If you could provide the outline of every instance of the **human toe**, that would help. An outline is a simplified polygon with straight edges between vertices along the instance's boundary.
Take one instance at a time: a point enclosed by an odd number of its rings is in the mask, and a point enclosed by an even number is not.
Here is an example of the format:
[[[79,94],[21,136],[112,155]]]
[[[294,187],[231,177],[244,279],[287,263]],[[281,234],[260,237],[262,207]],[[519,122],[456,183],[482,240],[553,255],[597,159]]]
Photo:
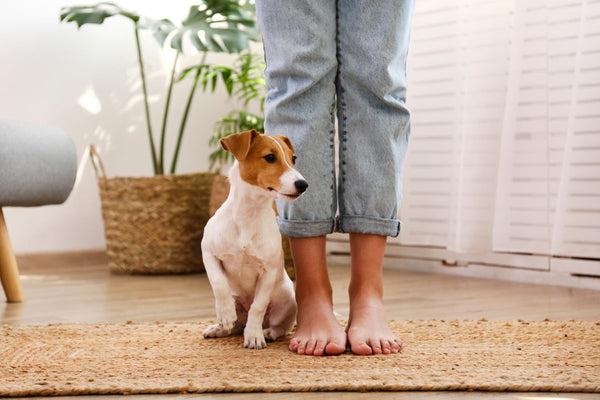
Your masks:
[[[299,342],[298,338],[295,337],[291,339],[289,343],[289,350],[293,352],[297,352]]]
[[[302,340],[299,340],[297,349],[297,353],[301,355],[305,354],[306,346],[306,341]]]
[[[327,344],[327,341],[325,340],[317,340],[314,350],[313,355],[317,356],[321,356],[324,355],[325,351],[325,348]]]
[[[390,341],[386,340],[381,340],[381,345],[383,354],[387,354],[385,355],[391,354],[391,345]]]
[[[304,354],[309,355],[313,355],[316,344],[317,341],[314,339],[309,339],[307,342]]]

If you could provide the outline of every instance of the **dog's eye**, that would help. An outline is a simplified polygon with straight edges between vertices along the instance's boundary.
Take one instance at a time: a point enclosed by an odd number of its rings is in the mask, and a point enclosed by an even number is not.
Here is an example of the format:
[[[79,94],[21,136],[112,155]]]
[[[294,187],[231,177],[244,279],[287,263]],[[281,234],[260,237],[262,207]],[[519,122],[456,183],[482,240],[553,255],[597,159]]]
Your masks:
[[[263,157],[266,161],[270,163],[274,163],[276,160],[276,156],[273,154],[267,154],[267,155]]]
[[[295,164],[296,160],[296,156],[294,156],[296,155],[292,156],[292,163]]]

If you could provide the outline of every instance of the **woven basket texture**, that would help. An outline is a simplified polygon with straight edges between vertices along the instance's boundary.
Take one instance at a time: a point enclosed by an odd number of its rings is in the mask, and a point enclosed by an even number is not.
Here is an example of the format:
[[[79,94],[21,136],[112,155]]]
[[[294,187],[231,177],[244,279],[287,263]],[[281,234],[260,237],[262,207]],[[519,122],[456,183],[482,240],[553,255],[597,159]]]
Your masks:
[[[216,175],[212,173],[196,173],[194,174],[168,175],[136,178],[123,177],[107,178],[100,176],[98,180],[100,191],[107,249],[110,270],[118,273],[141,274],[161,274],[203,272],[201,249],[201,240],[204,227],[209,217],[209,204],[213,181]]]
[[[211,217],[227,198],[229,191],[229,183],[228,178],[222,175],[215,176],[210,202],[209,212]],[[284,261],[286,270],[291,279],[295,279],[295,270],[292,256],[288,238],[286,236],[282,236],[282,244],[284,252]]]

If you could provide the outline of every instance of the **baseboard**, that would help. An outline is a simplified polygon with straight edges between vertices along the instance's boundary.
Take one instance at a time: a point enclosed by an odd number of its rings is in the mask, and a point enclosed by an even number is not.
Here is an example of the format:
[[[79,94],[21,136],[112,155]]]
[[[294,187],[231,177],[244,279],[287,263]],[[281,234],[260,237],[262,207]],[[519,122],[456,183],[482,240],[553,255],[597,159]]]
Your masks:
[[[429,273],[435,273],[476,278],[491,279],[524,283],[549,285],[585,289],[600,290],[600,278],[594,277],[583,277],[557,271],[540,271],[524,269],[507,268],[498,266],[471,264],[467,266],[447,266],[440,260],[428,260],[386,256],[384,260],[384,268],[389,269]],[[333,264],[350,264],[350,254],[330,253],[327,260]]]
[[[556,269],[551,271],[543,270],[510,268],[497,265],[475,264],[449,266],[441,260],[431,259],[421,259],[391,255],[387,255],[384,260],[384,268],[399,270],[406,270],[418,272],[435,273],[476,278],[493,279],[525,283],[551,285],[596,290],[600,290],[600,277],[574,275],[564,270]],[[107,258],[105,250],[88,250],[73,252],[53,252],[17,255],[17,261],[21,272],[27,272],[42,264],[46,267],[60,269],[77,267],[82,268],[92,265],[107,265]],[[350,254],[346,251],[341,251],[345,246],[340,247],[338,243],[328,255],[329,263],[350,265]]]
[[[44,265],[46,267],[60,269],[77,267],[82,268],[92,265],[106,265],[108,262],[105,250],[86,250],[82,251],[60,252],[49,252],[17,255],[17,261],[20,271],[23,272],[34,269],[40,265]]]

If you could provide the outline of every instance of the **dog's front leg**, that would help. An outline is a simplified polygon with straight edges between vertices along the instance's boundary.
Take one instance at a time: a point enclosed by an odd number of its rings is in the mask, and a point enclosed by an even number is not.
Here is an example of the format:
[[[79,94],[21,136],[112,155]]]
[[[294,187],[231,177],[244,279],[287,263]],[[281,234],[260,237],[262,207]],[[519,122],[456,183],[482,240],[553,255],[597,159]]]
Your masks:
[[[267,268],[258,280],[256,288],[253,302],[249,310],[246,326],[244,330],[244,347],[254,349],[261,349],[266,347],[266,343],[263,331],[263,323],[266,311],[269,304],[277,276],[277,270],[272,268]]]
[[[212,337],[229,335],[234,327],[237,317],[235,302],[226,276],[225,276],[221,262],[216,256],[207,251],[203,251],[203,260],[205,269],[215,297],[215,309],[219,326],[210,326],[204,333],[205,337]]]

